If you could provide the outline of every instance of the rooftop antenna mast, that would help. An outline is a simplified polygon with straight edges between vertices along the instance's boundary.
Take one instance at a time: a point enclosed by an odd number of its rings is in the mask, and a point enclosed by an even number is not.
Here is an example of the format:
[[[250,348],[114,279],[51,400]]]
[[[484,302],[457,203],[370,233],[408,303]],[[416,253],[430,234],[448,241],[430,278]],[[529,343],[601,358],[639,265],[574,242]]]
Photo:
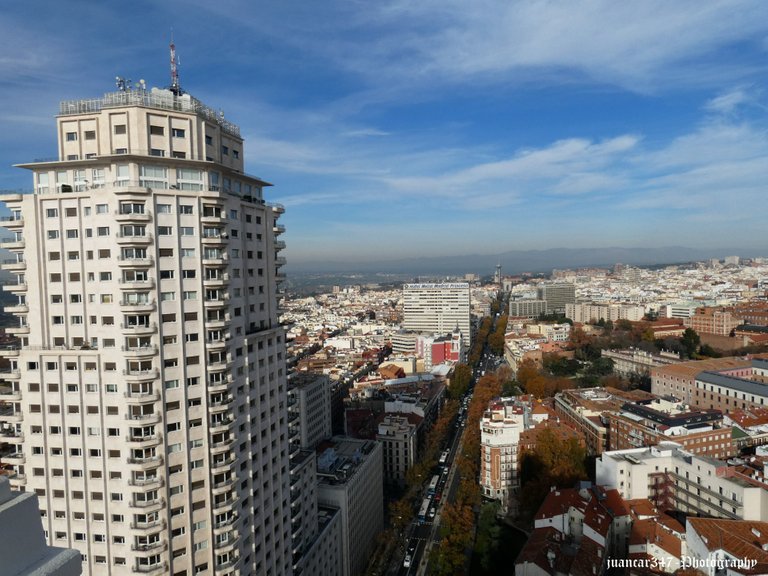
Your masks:
[[[172,36],[170,46],[170,54],[171,76],[171,83],[170,90],[177,95],[181,95],[182,91],[180,87],[178,69],[178,59],[176,55],[175,45],[173,39],[173,34]]]

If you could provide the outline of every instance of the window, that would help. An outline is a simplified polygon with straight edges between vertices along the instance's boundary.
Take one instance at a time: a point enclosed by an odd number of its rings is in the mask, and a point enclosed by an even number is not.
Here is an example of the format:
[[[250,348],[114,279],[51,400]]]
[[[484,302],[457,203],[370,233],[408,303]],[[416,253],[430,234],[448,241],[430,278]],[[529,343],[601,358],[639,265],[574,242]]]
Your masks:
[[[162,301],[170,301],[175,300],[175,292],[169,291],[171,292],[161,292],[160,299]]]
[[[162,258],[172,258],[173,256],[173,249],[171,248],[160,248],[158,252],[159,257]]]
[[[110,232],[109,231],[109,227],[98,227],[97,230],[97,235],[100,236],[109,236]]]
[[[232,153],[234,158],[237,159],[239,158],[239,151],[237,150],[233,150]]]
[[[195,291],[184,291],[183,294],[183,299],[186,300],[196,300],[197,298],[197,292]]]
[[[47,238],[50,240],[59,238],[59,231],[57,230],[50,230],[48,231],[47,232]]]
[[[181,227],[180,230],[180,235],[183,236],[194,236],[194,228],[192,227]]]
[[[85,131],[84,134],[85,140],[95,140],[96,138],[96,132],[94,131]]]
[[[164,157],[165,155],[165,151],[161,149],[151,148],[150,150],[150,154],[151,156]]]
[[[221,148],[222,155],[229,155],[229,148],[226,146],[222,145]]]
[[[66,237],[69,239],[75,239],[79,237],[79,234],[77,229],[68,229],[66,232]]]
[[[193,248],[182,248],[181,251],[181,256],[184,257],[189,257],[194,258],[195,256],[195,249]]]
[[[66,136],[66,141],[72,142],[73,141],[77,141],[77,133],[75,132],[67,132],[65,138]]]
[[[51,253],[50,251],[48,257],[49,261],[57,261],[61,259],[61,253],[57,251],[52,251]]]
[[[172,128],[172,136],[175,138],[185,138],[185,131],[184,129]]]
[[[46,209],[46,217],[51,218],[59,217],[58,216],[58,209],[54,208],[50,208]]]
[[[157,207],[157,213],[160,214],[170,214],[171,212],[171,205],[169,204],[158,204]]]
[[[161,270],[160,273],[160,279],[173,279],[174,277],[174,271],[172,270]]]
[[[96,214],[107,214],[109,210],[108,205],[109,204],[97,204],[96,207]]]
[[[193,214],[193,206],[191,205],[180,205],[179,208],[179,212],[182,214]]]
[[[182,273],[182,277],[186,279],[191,279],[196,277],[196,270],[194,269],[190,269],[188,270],[183,270]]]
[[[169,226],[158,226],[158,235],[161,236],[171,236],[173,233],[173,227]]]
[[[118,135],[125,134],[126,134],[126,125],[124,124],[114,125],[114,134]]]
[[[205,136],[205,141],[206,145],[211,145],[213,144],[213,140],[212,136],[208,135]]]
[[[153,135],[164,135],[164,127],[160,126],[151,125],[150,128],[150,134]]]
[[[77,215],[77,208],[73,207],[67,207],[69,208],[65,208],[65,216],[68,217],[76,217]]]

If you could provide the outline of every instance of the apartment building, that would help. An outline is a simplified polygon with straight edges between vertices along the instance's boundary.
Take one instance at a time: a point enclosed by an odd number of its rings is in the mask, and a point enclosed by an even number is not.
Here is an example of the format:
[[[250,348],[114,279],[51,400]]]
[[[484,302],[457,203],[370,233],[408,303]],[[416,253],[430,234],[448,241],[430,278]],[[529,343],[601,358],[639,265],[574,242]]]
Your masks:
[[[565,306],[565,315],[575,322],[582,323],[595,323],[601,320],[614,322],[618,320],[640,321],[644,318],[646,311],[645,306],[639,305],[610,303],[612,304],[586,303],[567,303]]]
[[[688,317],[683,320],[685,326],[694,330],[700,334],[710,334],[722,336],[729,336],[734,329],[744,322],[732,309],[707,307],[701,307],[696,309],[694,314]]]
[[[614,364],[613,370],[616,374],[628,377],[636,374],[645,375],[649,375],[651,368],[665,366],[678,363],[681,361],[677,353],[663,351],[659,354],[651,353],[641,349],[635,348],[620,350],[601,350],[601,356],[612,360]]]
[[[542,300],[546,302],[547,313],[565,313],[566,305],[575,303],[575,284],[571,283],[543,283],[537,287],[537,299]]]
[[[2,266],[16,278],[6,289],[19,297],[11,310],[20,320],[10,331],[20,338],[21,350],[6,351],[17,396],[0,416],[3,436],[19,439],[22,455],[10,479],[15,488],[38,494],[47,543],[79,550],[84,574],[291,574],[288,466],[289,462],[284,330],[278,322],[283,242],[279,241],[281,206],[264,203],[266,181],[244,173],[244,150],[238,127],[176,86],[172,89],[126,89],[94,99],[62,102],[57,120],[58,160],[21,164],[33,174],[32,194],[5,194],[2,198],[12,216],[3,224],[14,234],[13,261]]]
[[[392,483],[404,484],[407,472],[414,464],[418,450],[418,430],[423,419],[413,414],[412,415],[392,413],[384,416],[383,420],[379,423],[376,438],[382,445],[384,474],[385,481]]]
[[[596,460],[596,482],[601,485],[618,490],[624,499],[649,499],[661,510],[675,509],[690,515],[701,515],[719,518],[766,521],[768,517],[768,487],[762,467],[758,473],[752,473],[743,466],[731,465],[725,461],[693,454],[682,449],[679,444],[672,442],[662,442],[658,446],[606,452]]]
[[[318,500],[320,504],[339,509],[342,536],[341,549],[342,576],[357,576],[363,573],[376,544],[376,537],[384,526],[383,485],[383,453],[381,444],[375,441],[365,441],[336,437],[318,447]]]
[[[445,334],[452,333],[457,327],[469,348],[471,344],[470,305],[470,283],[420,283],[418,284],[404,284],[403,289],[403,321],[402,325],[405,330],[421,333],[434,334]]]
[[[531,299],[511,299],[509,303],[509,307],[508,311],[509,317],[515,318],[519,317],[534,318],[546,313],[547,309],[547,304],[545,300]]]
[[[483,496],[500,502],[502,509],[506,511],[510,503],[510,496],[520,488],[519,467],[519,452],[520,436],[525,428],[525,414],[523,409],[499,401],[491,404],[480,421],[480,484]]]

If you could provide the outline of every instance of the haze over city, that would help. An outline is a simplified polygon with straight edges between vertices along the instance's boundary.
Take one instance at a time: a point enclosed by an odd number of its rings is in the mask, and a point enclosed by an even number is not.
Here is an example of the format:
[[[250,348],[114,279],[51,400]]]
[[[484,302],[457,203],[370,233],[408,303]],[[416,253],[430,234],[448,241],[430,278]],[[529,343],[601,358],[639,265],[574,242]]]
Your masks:
[[[56,155],[51,119],[62,99],[96,97],[113,90],[116,75],[158,86],[169,85],[168,45],[172,31],[180,59],[181,86],[240,125],[245,142],[246,171],[276,184],[269,197],[285,204],[289,270],[317,261],[356,262],[553,248],[658,247],[730,248],[758,252],[767,248],[761,209],[768,174],[765,90],[768,21],[764,2],[521,3],[440,1],[415,3],[289,2],[134,2],[129,4],[57,3],[13,3],[2,18],[1,100],[0,189],[29,189],[29,173],[7,165]]]

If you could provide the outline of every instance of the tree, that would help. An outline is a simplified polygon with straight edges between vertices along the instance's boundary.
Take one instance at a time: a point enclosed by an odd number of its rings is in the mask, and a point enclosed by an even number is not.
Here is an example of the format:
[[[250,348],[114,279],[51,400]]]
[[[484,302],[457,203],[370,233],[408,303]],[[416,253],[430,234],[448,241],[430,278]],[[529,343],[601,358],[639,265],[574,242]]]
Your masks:
[[[474,549],[480,559],[480,563],[484,570],[489,570],[492,566],[492,556],[497,547],[501,530],[497,520],[497,516],[499,508],[499,503],[495,501],[482,505],[480,512],[477,527],[477,532]]]
[[[681,337],[680,342],[687,357],[690,358],[694,357],[701,341],[700,337],[696,331],[691,328],[686,328]]]
[[[450,381],[449,394],[451,398],[456,399],[460,398],[465,393],[469,386],[472,376],[472,370],[468,364],[458,364],[454,369],[453,376]]]

